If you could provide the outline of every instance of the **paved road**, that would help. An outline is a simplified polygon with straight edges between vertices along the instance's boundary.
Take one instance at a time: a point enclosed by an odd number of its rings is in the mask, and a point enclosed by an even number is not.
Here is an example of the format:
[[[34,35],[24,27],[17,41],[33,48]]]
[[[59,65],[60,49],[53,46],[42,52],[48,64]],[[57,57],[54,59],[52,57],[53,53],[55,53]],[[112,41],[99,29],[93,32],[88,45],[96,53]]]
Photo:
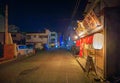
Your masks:
[[[10,63],[7,65],[0,67],[0,83],[92,83],[86,76],[83,71],[79,65],[76,61],[74,57],[72,57],[70,53],[66,51],[62,50],[51,50],[53,51],[43,52],[42,52],[35,56],[33,56],[23,60],[11,63]]]

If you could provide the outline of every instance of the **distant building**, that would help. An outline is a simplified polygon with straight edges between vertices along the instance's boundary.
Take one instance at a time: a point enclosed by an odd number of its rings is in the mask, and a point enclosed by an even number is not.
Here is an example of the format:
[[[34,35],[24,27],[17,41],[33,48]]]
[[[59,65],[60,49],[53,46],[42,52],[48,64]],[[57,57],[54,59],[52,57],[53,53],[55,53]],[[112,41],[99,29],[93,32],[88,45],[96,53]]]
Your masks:
[[[11,33],[11,35],[13,43],[20,44],[25,44],[25,36],[21,33]],[[4,44],[5,40],[5,33],[4,32],[0,32],[0,43],[3,44]]]
[[[9,25],[8,30],[9,34],[10,32],[12,37],[13,43],[20,44],[25,44],[25,35],[21,32],[20,31],[19,27],[18,27],[15,25]]]
[[[12,32],[11,34],[13,41],[13,43],[20,44],[25,44],[25,35],[19,32]]]
[[[65,47],[64,35],[62,33],[58,33],[58,43],[59,47]]]
[[[0,32],[4,32],[5,31],[4,26],[5,28],[5,20],[4,16],[0,15]]]
[[[5,40],[4,42],[5,38],[5,34],[2,32],[0,32],[0,44],[4,44]]]
[[[53,47],[57,47],[58,45],[58,36],[56,32],[51,32],[49,35],[48,40],[48,44],[49,48]]]
[[[43,45],[48,44],[48,36],[50,33],[51,32],[47,29],[46,28],[45,33],[37,33],[39,32],[33,33],[27,33],[26,36],[26,44],[31,44],[35,45],[35,48],[42,49],[43,49]]]
[[[5,31],[4,27],[5,29],[5,20],[4,16],[0,15],[0,42],[2,45],[5,41],[4,42],[5,36],[4,31]]]
[[[10,33],[15,32],[20,32],[19,26],[18,28],[16,25],[10,25],[9,24],[8,29],[9,27],[8,32],[12,32]]]

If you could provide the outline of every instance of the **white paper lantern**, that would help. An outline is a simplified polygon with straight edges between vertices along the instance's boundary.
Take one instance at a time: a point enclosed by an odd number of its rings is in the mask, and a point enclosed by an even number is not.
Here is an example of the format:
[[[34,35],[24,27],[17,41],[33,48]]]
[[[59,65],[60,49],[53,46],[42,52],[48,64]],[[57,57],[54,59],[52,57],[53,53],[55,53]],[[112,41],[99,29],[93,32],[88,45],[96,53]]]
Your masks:
[[[102,49],[104,41],[104,35],[100,33],[96,33],[95,35],[94,33],[93,40],[93,45],[94,49]]]

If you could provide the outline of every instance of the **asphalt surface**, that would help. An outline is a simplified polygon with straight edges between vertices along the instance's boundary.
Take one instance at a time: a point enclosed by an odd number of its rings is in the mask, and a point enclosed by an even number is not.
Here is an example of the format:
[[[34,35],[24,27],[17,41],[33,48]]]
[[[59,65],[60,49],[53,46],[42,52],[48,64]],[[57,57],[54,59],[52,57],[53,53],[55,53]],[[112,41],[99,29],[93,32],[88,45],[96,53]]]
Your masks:
[[[55,50],[40,52],[38,54],[22,60],[16,61],[0,66],[0,83],[93,83],[85,74],[80,66],[73,56],[67,51],[59,49],[60,50]]]

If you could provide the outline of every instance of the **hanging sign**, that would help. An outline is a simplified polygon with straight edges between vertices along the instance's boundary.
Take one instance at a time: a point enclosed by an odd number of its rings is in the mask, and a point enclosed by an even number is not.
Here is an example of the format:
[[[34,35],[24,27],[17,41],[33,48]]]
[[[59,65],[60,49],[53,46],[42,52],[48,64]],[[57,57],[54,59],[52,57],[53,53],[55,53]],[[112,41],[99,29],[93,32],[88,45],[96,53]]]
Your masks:
[[[83,21],[83,23],[86,28],[87,29],[89,30],[89,29],[92,30],[98,27],[98,25],[100,25],[100,23],[97,17],[95,14],[94,11],[92,11],[88,14]],[[88,29],[88,28],[90,28]]]

